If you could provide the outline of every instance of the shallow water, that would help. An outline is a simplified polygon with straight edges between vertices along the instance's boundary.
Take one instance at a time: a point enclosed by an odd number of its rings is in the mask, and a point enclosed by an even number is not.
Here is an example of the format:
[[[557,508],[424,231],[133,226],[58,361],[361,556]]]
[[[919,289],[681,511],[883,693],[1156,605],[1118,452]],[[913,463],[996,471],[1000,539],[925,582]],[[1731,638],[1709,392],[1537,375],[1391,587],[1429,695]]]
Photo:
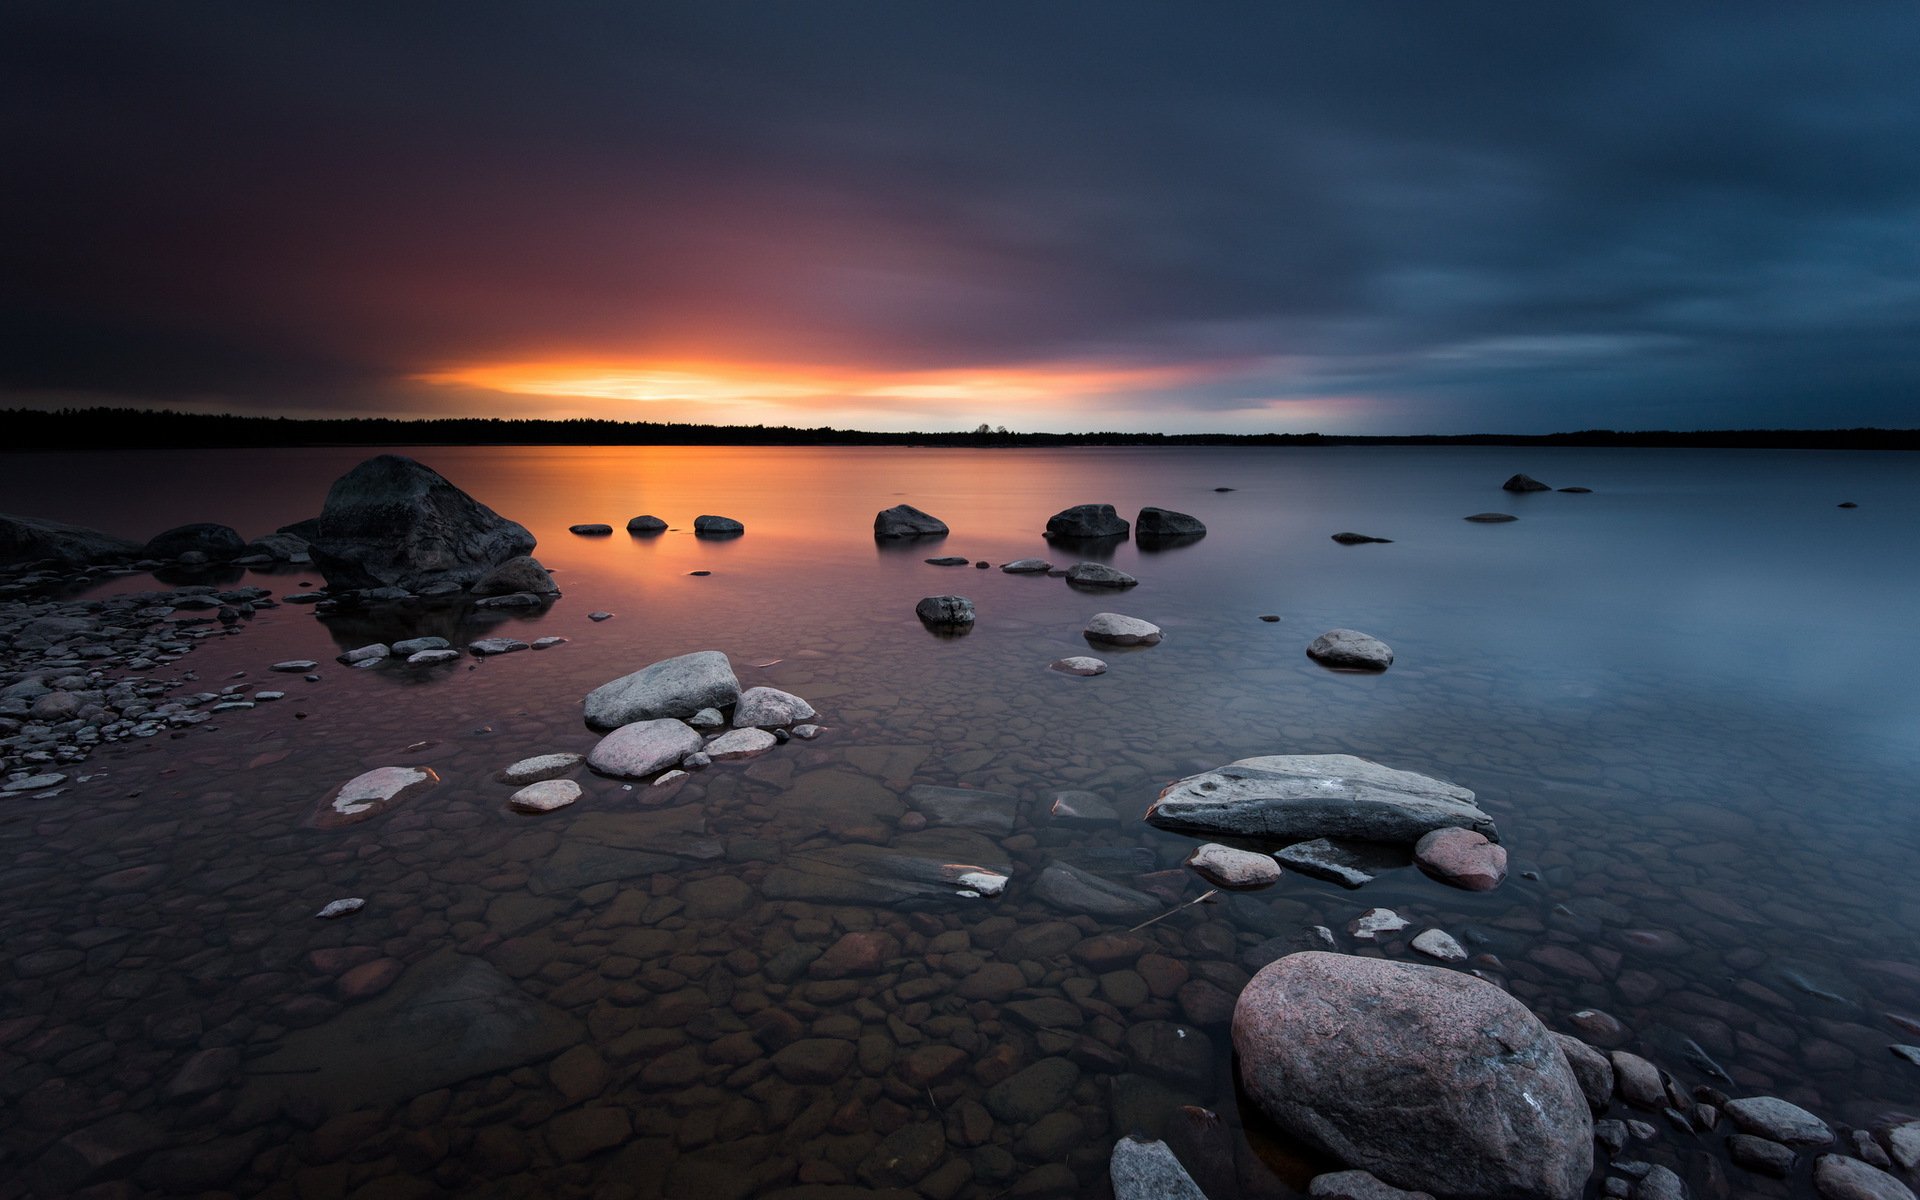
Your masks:
[[[1848,1126],[1920,1107],[1920,1068],[1889,1053],[1920,1021],[1913,776],[1920,752],[1920,641],[1909,634],[1920,475],[1903,455],[1529,449],[1103,450],[423,448],[408,451],[532,532],[566,595],[541,615],[457,626],[446,615],[325,623],[293,605],[267,611],[179,663],[202,679],[288,682],[289,700],[94,757],[64,794],[0,806],[0,886],[12,972],[3,1044],[7,1194],[56,1194],[62,1139],[120,1113],[136,1190],[291,1195],[527,1194],[760,1195],[804,1183],[915,1184],[927,1196],[1100,1193],[1111,1138],[1136,1127],[1163,1133],[1179,1104],[1216,1108],[1229,1126],[1209,1195],[1290,1196],[1311,1173],[1241,1123],[1219,1010],[1271,940],[1346,923],[1375,904],[1453,933],[1555,1029],[1596,1008],[1624,1027],[1618,1039],[1692,1085],[1783,1096]],[[1270,891],[1222,896],[1147,928],[1144,962],[1089,969],[1041,925],[1071,918],[1027,897],[1025,886],[1051,858],[1091,863],[1122,878],[1178,864],[1194,843],[1133,819],[1169,780],[1239,757],[1348,752],[1470,786],[1499,823],[1514,873],[1497,892],[1471,895],[1398,869],[1355,893],[1292,874]],[[767,682],[813,700],[825,734],[701,773],[666,796],[588,776],[580,804],[537,819],[508,813],[494,771],[530,753],[591,748],[578,700],[608,678],[696,648],[726,650],[746,686]],[[368,452],[348,450],[0,456],[0,507],[141,536],[190,520],[225,521],[250,537],[317,512],[328,483]],[[1009,893],[923,914],[767,899],[760,886],[776,864],[819,845],[893,839],[912,783],[992,788],[1024,799]],[[319,684],[263,674],[267,664],[425,632],[464,639],[490,631],[571,639],[557,648],[425,671],[323,667]],[[1202,541],[1156,553],[1131,543],[1068,554],[1038,536],[1048,514],[1081,501],[1181,509],[1208,523]],[[518,1054],[466,1044],[425,1064],[394,1049],[443,1037],[400,1002],[496,986]],[[304,825],[330,788],[374,765],[431,764],[443,783],[383,817],[336,832]],[[1715,1133],[1694,1138],[1664,1127],[1630,1154],[1674,1166],[1702,1193],[1811,1195],[1726,1165]],[[923,563],[930,556],[1103,558],[1142,580],[1124,593],[1081,592],[1061,580]],[[1077,1068],[1038,1126],[978,1109],[1002,1074],[1057,1055]],[[1379,677],[1325,672],[1301,653],[1313,635],[1342,625],[1390,642],[1397,662]],[[788,968],[852,930],[898,940],[875,974],[822,980]],[[1146,651],[1089,650],[1078,631],[1099,610],[1154,620],[1167,640]],[[872,513],[903,500],[945,518],[952,536],[901,547],[873,542]],[[1116,827],[1072,830],[1047,821],[1048,797],[1067,787],[1098,791],[1124,813]],[[981,617],[967,637],[934,637],[912,617],[922,595],[967,594]],[[206,1093],[168,1095],[194,1054],[241,1051]],[[1509,495],[1498,484],[1516,471],[1594,493]],[[745,522],[738,540],[694,539],[692,517],[710,511]],[[1094,679],[1047,672],[1049,660],[1091,651],[1112,665]],[[1068,1000],[1074,1020],[1036,1027],[1009,1003]],[[829,1076],[777,1056],[793,1040],[823,1039]],[[681,810],[699,829],[663,835],[631,814]],[[369,899],[355,917],[320,923],[310,913],[344,894]],[[656,538],[629,538],[624,520],[649,511],[674,527]],[[247,578],[282,593],[320,578],[297,569]],[[985,967],[1017,962],[1023,987],[1001,995]],[[1067,943],[1134,924],[1080,917]],[[1395,539],[1387,545],[1337,546],[1341,529]],[[609,539],[567,533],[588,520],[614,524]],[[1460,520],[1489,509],[1521,518],[1498,526]],[[929,1045],[966,1056],[934,1072]]]

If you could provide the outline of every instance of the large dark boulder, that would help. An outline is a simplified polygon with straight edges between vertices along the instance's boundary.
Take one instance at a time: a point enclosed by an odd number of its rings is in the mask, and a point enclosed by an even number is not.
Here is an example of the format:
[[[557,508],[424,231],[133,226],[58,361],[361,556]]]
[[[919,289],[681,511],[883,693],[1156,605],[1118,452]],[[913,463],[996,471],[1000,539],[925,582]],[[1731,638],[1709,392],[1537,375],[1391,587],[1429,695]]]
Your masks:
[[[1261,970],[1238,997],[1231,1027],[1242,1081],[1253,1100],[1288,1133],[1397,1187],[1424,1191],[1445,1200],[1574,1200],[1581,1195],[1592,1168],[1592,1117],[1586,1100],[1555,1038],[1527,1008],[1503,990],[1472,976],[1440,968],[1321,952],[1288,955]]]
[[[559,592],[550,574],[537,560],[530,556],[517,556],[493,568],[475,582],[471,591],[478,596],[494,596],[528,593],[539,595],[551,595]]]
[[[1518,493],[1539,492],[1551,490],[1550,486],[1523,474],[1515,474],[1502,484],[1503,490]]]
[[[312,558],[330,587],[352,589],[394,586],[414,590],[445,581],[467,586],[502,563],[532,551],[536,539],[523,526],[501,517],[422,463],[401,455],[381,455],[358,465],[332,484],[311,547]]]
[[[0,565],[8,566],[43,560],[54,560],[71,566],[130,559],[141,555],[142,544],[92,529],[34,518],[0,515]]]
[[[938,536],[948,534],[949,528],[945,522],[910,505],[900,504],[877,513],[874,522],[874,536],[879,539]]]
[[[146,557],[160,559],[175,559],[192,552],[203,553],[210,561],[227,561],[246,553],[247,542],[239,533],[230,527],[213,523],[194,523],[173,528],[157,534],[147,542],[143,552]]]
[[[1046,535],[1051,538],[1074,538],[1083,539],[1124,538],[1128,534],[1130,526],[1124,518],[1119,517],[1112,504],[1082,504],[1064,510],[1049,518],[1046,528]]]
[[[1206,527],[1199,519],[1188,514],[1149,506],[1141,509],[1138,514],[1134,530],[1136,538],[1193,538],[1206,534]]]

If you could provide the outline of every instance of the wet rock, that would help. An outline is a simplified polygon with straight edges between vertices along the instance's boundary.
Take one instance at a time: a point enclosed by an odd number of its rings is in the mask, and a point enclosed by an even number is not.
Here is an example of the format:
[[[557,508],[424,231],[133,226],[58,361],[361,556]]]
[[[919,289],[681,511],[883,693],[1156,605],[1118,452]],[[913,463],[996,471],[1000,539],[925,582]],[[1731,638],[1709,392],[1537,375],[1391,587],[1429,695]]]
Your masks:
[[[1834,1136],[1829,1126],[1819,1118],[1798,1106],[1776,1097],[1748,1097],[1729,1101],[1722,1107],[1725,1113],[1741,1131],[1770,1139],[1792,1147],[1811,1149],[1827,1146],[1833,1142]]]
[[[1814,1162],[1813,1179],[1815,1189],[1824,1200],[1915,1200],[1913,1191],[1896,1178],[1859,1160],[1832,1154],[1819,1156]]]
[[[1023,558],[1000,565],[1001,572],[1017,574],[1044,574],[1052,569],[1052,564],[1047,560],[1036,558]]]
[[[1557,1045],[1533,1014],[1500,989],[1459,971],[1308,951],[1265,967],[1243,991],[1234,1015],[1233,1036],[1243,1083],[1254,1100],[1289,1133],[1397,1187],[1494,1200],[1572,1200],[1581,1194],[1592,1165],[1592,1118],[1580,1088]]]
[[[1038,1061],[988,1089],[984,1097],[985,1107],[1000,1121],[1015,1125],[1029,1123],[1061,1108],[1070,1096],[1081,1075],[1081,1069],[1067,1058],[1049,1057]]]
[[[323,803],[313,819],[314,827],[325,829],[339,828],[372,818],[401,802],[424,792],[439,782],[439,776],[429,767],[382,767],[360,774],[342,785]]]
[[[1645,1174],[1633,1184],[1630,1194],[1631,1200],[1687,1200],[1687,1191],[1679,1176],[1664,1166],[1650,1165]]]
[[[1064,577],[1071,583],[1091,587],[1114,588],[1126,588],[1136,586],[1139,581],[1134,577],[1106,564],[1093,562],[1079,562],[1068,568]]]
[[[519,786],[562,778],[576,770],[584,760],[584,755],[568,752],[560,752],[534,756],[522,759],[503,769],[497,777],[501,783],[514,786]]]
[[[1150,622],[1116,613],[1105,612],[1095,614],[1088,622],[1082,634],[1090,643],[1123,646],[1149,646],[1158,644],[1162,638],[1162,630]]]
[[[942,521],[910,505],[900,504],[877,513],[874,522],[874,536],[878,539],[887,539],[946,535],[950,528]]]
[[[240,1050],[230,1047],[216,1047],[200,1051],[190,1056],[165,1087],[163,1094],[170,1102],[196,1099],[216,1091],[225,1086],[237,1073],[241,1060]]]
[[[55,772],[37,774],[10,781],[0,786],[0,792],[11,795],[43,790],[57,786],[65,782],[68,777],[65,774]]]
[[[166,1133],[146,1117],[135,1113],[119,1113],[62,1138],[42,1156],[38,1168],[59,1192],[72,1192],[88,1184],[126,1174],[137,1162],[169,1142]]]
[[[487,571],[474,582],[472,590],[475,595],[485,597],[504,596],[521,593],[543,596],[556,594],[558,590],[549,572],[532,556],[520,555],[509,559]]]
[[[1337,883],[1346,888],[1358,888],[1373,880],[1374,875],[1364,868],[1366,861],[1364,856],[1327,838],[1317,838],[1309,841],[1294,843],[1275,852],[1275,858],[1284,867],[1308,876]]]
[[[1421,837],[1414,847],[1414,861],[1429,875],[1452,886],[1471,891],[1489,891],[1499,886],[1507,874],[1507,853],[1503,846],[1489,842],[1485,834],[1466,828],[1445,828],[1435,830]]]
[[[1135,536],[1140,539],[1163,538],[1183,538],[1199,536],[1206,534],[1206,527],[1199,519],[1188,514],[1154,507],[1143,507],[1138,513],[1134,529]]]
[[[318,665],[316,660],[289,660],[273,664],[268,670],[279,673],[303,673],[313,671]]]
[[[548,813],[575,803],[583,795],[579,783],[565,779],[551,779],[537,782],[522,787],[509,798],[508,805],[516,811],[533,814]]]
[[[1575,1077],[1591,1109],[1597,1113],[1605,1110],[1611,1103],[1615,1086],[1614,1069],[1607,1055],[1578,1039],[1555,1032],[1553,1036]]]
[[[412,591],[446,581],[466,586],[506,560],[530,553],[536,541],[524,527],[503,518],[424,465],[400,455],[381,455],[360,464],[332,484],[310,550],[315,565],[333,589],[359,589],[398,586]]]
[[[1446,782],[1346,755],[1293,756],[1278,755],[1248,758],[1177,781],[1162,792],[1145,817],[1151,825],[1180,832],[1296,842],[1322,837],[1411,844],[1432,830],[1456,826],[1496,836],[1493,820],[1475,805],[1473,792]]]
[[[1348,925],[1349,932],[1356,940],[1373,941],[1383,934],[1395,933],[1409,926],[1409,922],[1391,909],[1378,907],[1366,911]]]
[[[625,1108],[596,1107],[578,1109],[563,1113],[548,1122],[545,1131],[548,1142],[556,1156],[563,1162],[577,1162],[626,1143],[632,1134],[631,1120]]]
[[[738,697],[732,722],[736,728],[754,727],[763,728],[783,727],[810,720],[817,715],[815,709],[801,697],[772,687],[761,686],[746,689]]]
[[[1324,666],[1347,670],[1384,671],[1393,663],[1394,657],[1392,650],[1383,642],[1369,635],[1350,629],[1334,629],[1321,634],[1307,647],[1307,656]]]
[[[1729,1155],[1736,1164],[1748,1170],[1776,1178],[1786,1178],[1791,1172],[1797,1156],[1792,1149],[1777,1142],[1747,1134],[1733,1134],[1728,1137],[1726,1143]]]
[[[187,554],[196,552],[205,555],[207,561],[224,562],[245,554],[246,540],[228,526],[210,523],[194,523],[173,528],[155,535],[146,544],[141,553],[146,558],[178,559]]]
[[[904,1126],[887,1135],[859,1165],[855,1171],[861,1181],[875,1188],[904,1188],[920,1182],[946,1155],[946,1133],[939,1121],[924,1121]]]
[[[739,728],[727,732],[706,743],[702,750],[714,761],[730,761],[757,756],[774,748],[778,743],[773,733],[759,728]]]
[[[1429,1193],[1405,1191],[1387,1184],[1366,1171],[1342,1171],[1316,1176],[1310,1183],[1307,1194],[1311,1197],[1333,1200],[1435,1200]]]
[[[450,644],[447,639],[435,636],[425,636],[396,641],[391,644],[391,653],[396,656],[410,656],[425,651],[450,648]]]
[[[621,726],[605,736],[590,753],[587,760],[593,770],[620,778],[638,779],[675,765],[686,756],[702,749],[703,741],[699,733],[679,720],[663,718],[637,721]]]
[[[529,643],[508,637],[493,637],[476,640],[468,643],[467,650],[476,657],[487,657],[513,653],[530,649]]]
[[[1233,848],[1216,843],[1207,843],[1194,850],[1184,864],[1215,886],[1232,890],[1249,890],[1267,887],[1278,882],[1281,876],[1280,866],[1271,856]]]
[[[354,665],[381,660],[391,656],[391,650],[386,644],[374,643],[353,649],[336,656],[336,661],[346,665]]]
[[[351,897],[331,901],[313,915],[320,919],[335,919],[358,911],[365,906],[365,898]]]
[[[1050,538],[1086,539],[1123,538],[1130,532],[1128,522],[1119,516],[1111,504],[1081,504],[1061,511],[1048,519],[1045,533]]]
[[[141,557],[141,543],[87,528],[28,517],[0,515],[0,566],[9,566],[49,559],[73,566],[119,561]]]
[[[613,532],[612,525],[603,523],[581,523],[569,525],[569,532],[583,536],[608,536]]]
[[[768,898],[883,905],[905,910],[948,907],[995,895],[1004,889],[1012,869],[1005,850],[982,835],[967,830],[944,828],[900,835],[888,846],[851,844],[791,853],[767,874],[761,889]]]
[[[924,785],[914,785],[906,792],[905,800],[913,810],[926,816],[930,824],[975,830],[1002,837],[1012,834],[1021,808],[1018,798],[998,792]]]
[[[973,603],[969,598],[955,595],[928,596],[919,601],[915,609],[916,616],[926,625],[937,628],[951,628],[969,626],[975,623],[976,615]]]
[[[1115,1200],[1209,1200],[1164,1142],[1128,1136],[1115,1142],[1109,1165],[1109,1175]]]
[[[585,719],[590,728],[605,731],[640,721],[664,717],[685,718],[707,707],[723,708],[735,704],[742,691],[725,653],[708,649],[666,659],[599,686],[585,698]]]
[[[939,556],[927,558],[923,561],[929,565],[942,566],[967,566],[970,560],[963,556]]]
[[[1502,484],[1502,489],[1510,492],[1519,493],[1551,491],[1551,487],[1524,474],[1515,474]]]
[[[1609,1057],[1614,1069],[1616,1088],[1622,1100],[1636,1107],[1656,1112],[1667,1104],[1665,1086],[1656,1067],[1644,1058],[1623,1050],[1613,1050]]]
[[[709,537],[725,537],[738,535],[744,533],[744,526],[740,521],[723,516],[705,514],[695,517],[694,530],[696,536]]]
[[[1117,824],[1120,817],[1111,803],[1096,793],[1079,790],[1065,790],[1054,793],[1050,807],[1050,817],[1053,822],[1066,824],[1095,826]]]
[[[1516,521],[1518,518],[1513,515],[1493,512],[1485,512],[1466,516],[1464,520],[1476,523],[1504,523]]]
[[[1156,898],[1082,870],[1066,863],[1055,861],[1043,870],[1030,889],[1033,897],[1053,907],[1070,913],[1129,920],[1135,920],[1156,915],[1168,906]]]
[[[782,1078],[793,1084],[839,1084],[854,1064],[856,1047],[853,1041],[830,1038],[802,1038],[783,1047],[772,1056],[771,1065]]]
[[[1059,673],[1085,677],[1094,676],[1106,673],[1109,667],[1103,660],[1085,656],[1074,656],[1057,660],[1049,664],[1049,669]]]
[[[1393,540],[1352,532],[1341,532],[1331,535],[1331,539],[1338,543],[1345,545],[1351,545],[1375,543],[1388,544]]]
[[[1450,963],[1463,961],[1469,956],[1456,939],[1444,931],[1437,929],[1428,929],[1413,938],[1410,944],[1414,950],[1436,960]]]

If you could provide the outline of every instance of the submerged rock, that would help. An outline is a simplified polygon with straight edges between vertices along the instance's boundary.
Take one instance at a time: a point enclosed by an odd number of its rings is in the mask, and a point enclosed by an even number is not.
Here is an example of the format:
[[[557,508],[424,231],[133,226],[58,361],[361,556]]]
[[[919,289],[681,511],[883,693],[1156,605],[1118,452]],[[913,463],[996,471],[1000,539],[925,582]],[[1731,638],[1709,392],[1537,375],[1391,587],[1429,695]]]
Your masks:
[[[381,455],[359,464],[331,485],[310,550],[315,564],[333,589],[365,589],[396,586],[415,591],[438,582],[470,584],[494,567],[533,549],[536,539],[523,527],[498,515],[422,463],[399,455]]]
[[[1457,826],[1498,838],[1493,820],[1475,805],[1472,791],[1431,777],[1393,769],[1349,755],[1278,755],[1249,758],[1179,780],[1164,790],[1146,813],[1150,824],[1180,832],[1272,839],[1291,843],[1321,837],[1408,844],[1436,829]]]
[[[1046,536],[1053,538],[1092,539],[1125,537],[1129,531],[1129,523],[1123,518],[1119,518],[1112,504],[1082,504],[1065,509],[1048,519],[1046,526]]]
[[[1069,583],[1092,587],[1123,588],[1136,586],[1139,581],[1134,577],[1106,564],[1091,562],[1079,562],[1068,568],[1065,575]]]
[[[527,593],[539,596],[557,594],[558,590],[549,572],[533,556],[521,555],[509,559],[488,571],[474,582],[472,589],[475,595],[486,597]]]
[[[1322,634],[1309,645],[1306,652],[1310,658],[1324,666],[1349,670],[1384,671],[1392,664],[1395,655],[1387,644],[1369,635],[1351,629],[1334,629]]]
[[[997,792],[919,784],[908,789],[905,799],[910,808],[926,817],[930,825],[971,829],[1003,837],[1012,834],[1021,805],[1017,797]]]
[[[951,907],[1001,893],[1012,870],[1006,851],[986,837],[968,830],[945,828],[902,834],[887,846],[851,844],[789,854],[767,874],[760,888],[766,898],[885,905],[904,910]]]
[[[1261,970],[1242,992],[1233,1015],[1232,1034],[1242,1081],[1253,1100],[1288,1133],[1399,1188],[1424,1190],[1438,1197],[1495,1200],[1576,1200],[1592,1168],[1592,1118],[1584,1096],[1552,1035],[1531,1012],[1504,991],[1471,975],[1439,968],[1319,952],[1289,955]]]
[[[1159,899],[1056,860],[1046,867],[1031,887],[1031,896],[1068,913],[1123,919],[1137,919],[1156,915],[1166,907]]]
[[[946,535],[950,529],[943,521],[910,505],[900,504],[877,513],[874,522],[874,536],[878,539],[886,539]]]
[[[1510,492],[1519,493],[1541,492],[1551,490],[1550,486],[1534,479],[1524,474],[1515,474],[1503,483],[1502,489]]]
[[[1095,614],[1089,621],[1082,635],[1091,643],[1124,646],[1149,646],[1158,644],[1162,639],[1162,632],[1159,627],[1147,621],[1117,613],[1105,612]]]
[[[1372,881],[1375,876],[1367,868],[1367,861],[1361,854],[1330,839],[1322,837],[1289,845],[1275,852],[1275,859],[1285,867],[1311,877],[1334,882],[1346,888],[1358,888]]]
[[[595,730],[609,730],[638,721],[662,717],[688,718],[704,708],[733,706],[742,691],[725,653],[707,649],[663,660],[597,687],[583,701],[586,724]]]
[[[1186,538],[1202,536],[1207,532],[1204,523],[1189,514],[1153,507],[1143,507],[1138,514],[1134,530],[1136,538]]]
[[[401,802],[429,789],[439,782],[439,777],[430,767],[382,767],[362,773],[342,785],[323,802],[312,823],[319,829],[339,828],[372,818]]]

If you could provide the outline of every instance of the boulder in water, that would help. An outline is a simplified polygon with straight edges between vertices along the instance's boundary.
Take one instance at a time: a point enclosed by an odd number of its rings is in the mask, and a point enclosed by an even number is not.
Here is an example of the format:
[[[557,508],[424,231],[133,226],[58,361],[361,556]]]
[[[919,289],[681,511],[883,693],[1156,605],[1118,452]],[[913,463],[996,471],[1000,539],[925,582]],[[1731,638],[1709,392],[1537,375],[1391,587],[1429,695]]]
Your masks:
[[[26,517],[0,515],[0,567],[49,559],[73,566],[130,559],[140,556],[143,548],[140,543],[83,527]]]
[[[633,779],[642,778],[679,763],[683,757],[701,749],[703,740],[700,734],[679,720],[660,718],[638,721],[621,726],[605,736],[588,755],[588,765],[595,771],[616,777]]]
[[[1189,538],[1206,534],[1206,527],[1199,519],[1188,514],[1149,506],[1141,509],[1138,513],[1134,529],[1136,538]]]
[[[971,600],[966,597],[949,595],[925,597],[916,604],[916,616],[925,624],[934,628],[952,628],[969,627],[976,621],[976,614]]]
[[[1231,1030],[1242,1081],[1254,1101],[1288,1133],[1392,1185],[1454,1200],[1576,1200],[1592,1168],[1592,1117],[1586,1100],[1554,1037],[1526,1007],[1501,989],[1472,976],[1446,969],[1329,953],[1303,952],[1270,963],[1245,987],[1235,1007]]]
[[[694,535],[704,537],[731,537],[744,533],[744,526],[740,521],[723,516],[704,514],[696,517],[694,524]]]
[[[1147,621],[1117,613],[1105,612],[1095,614],[1089,621],[1082,634],[1090,643],[1120,646],[1150,646],[1158,644],[1162,638],[1161,628]]]
[[[1124,588],[1136,586],[1139,582],[1136,578],[1109,565],[1095,562],[1080,562],[1067,569],[1065,576],[1069,583],[1087,587]]]
[[[319,520],[318,535],[310,539],[312,560],[332,589],[367,589],[393,586],[415,591],[439,583],[471,584],[496,566],[533,550],[536,540],[523,526],[501,517],[422,463],[400,455],[380,455],[356,466],[332,484]]]
[[[1550,486],[1523,474],[1515,474],[1503,483],[1502,489],[1510,492],[1519,493],[1541,492],[1551,490]]]
[[[1387,644],[1372,636],[1351,629],[1335,629],[1323,633],[1310,644],[1306,652],[1310,658],[1324,666],[1337,669],[1380,672],[1387,669],[1394,660],[1393,652]]]
[[[537,560],[530,556],[520,555],[501,563],[476,580],[472,589],[475,595],[485,597],[518,594],[550,595],[559,593],[550,574]]]
[[[1051,538],[1087,539],[1124,538],[1129,532],[1129,523],[1123,518],[1119,518],[1112,504],[1082,504],[1065,509],[1048,519],[1045,534]]]
[[[227,561],[246,553],[246,541],[231,527],[213,523],[194,523],[176,527],[155,535],[146,544],[143,551],[145,558],[178,559],[187,554],[197,552],[205,555],[209,561]]]
[[[638,515],[629,520],[626,527],[629,534],[642,535],[650,535],[664,532],[668,527],[667,521],[652,515]]]
[[[739,683],[724,652],[707,649],[663,660],[600,686],[587,696],[584,703],[586,723],[595,730],[610,730],[638,721],[664,717],[687,718],[708,707],[721,708],[734,704],[740,695]]]
[[[948,534],[950,528],[941,520],[910,505],[900,504],[877,513],[874,522],[874,536],[879,539],[937,536]]]
[[[1410,845],[1432,830],[1458,826],[1498,840],[1493,819],[1475,805],[1472,791],[1414,772],[1400,771],[1349,755],[1281,755],[1247,758],[1178,781],[1164,789],[1145,816],[1156,827],[1200,835],[1254,838],[1292,843],[1323,837]]]

